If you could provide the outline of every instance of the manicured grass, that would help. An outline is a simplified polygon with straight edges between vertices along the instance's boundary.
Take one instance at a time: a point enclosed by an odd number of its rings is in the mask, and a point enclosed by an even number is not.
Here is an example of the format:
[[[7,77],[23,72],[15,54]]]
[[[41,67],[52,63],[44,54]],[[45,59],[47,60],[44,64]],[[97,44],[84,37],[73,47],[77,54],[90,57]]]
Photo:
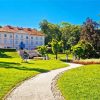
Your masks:
[[[59,79],[58,78],[58,82],[57,85],[60,90],[65,98],[65,100],[100,100],[100,65],[94,64],[96,65],[87,65],[83,67],[78,68],[70,70],[61,75]]]
[[[58,59],[64,61],[66,61],[66,54],[58,54]],[[48,55],[52,58],[50,59],[55,59],[56,58],[55,55],[51,54]],[[68,57],[69,60],[72,60],[72,55],[71,53]]]
[[[47,60],[32,60],[27,63],[22,63],[22,61],[17,52],[5,52],[1,57],[3,58],[0,58],[0,100],[8,93],[8,91],[12,89],[17,84],[26,79],[33,76],[37,75],[37,74],[49,71],[55,69],[67,66],[67,64],[64,64],[66,63],[59,61],[61,60],[53,60],[55,59]]]

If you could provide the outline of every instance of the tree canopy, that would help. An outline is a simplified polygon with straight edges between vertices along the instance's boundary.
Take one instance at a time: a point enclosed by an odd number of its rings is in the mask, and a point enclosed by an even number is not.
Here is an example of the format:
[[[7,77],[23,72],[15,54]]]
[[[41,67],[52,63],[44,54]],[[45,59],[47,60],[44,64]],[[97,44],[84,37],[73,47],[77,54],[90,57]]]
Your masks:
[[[45,36],[45,44],[51,46],[52,48],[53,53],[56,54],[56,58],[57,56],[58,51],[62,51],[64,54],[66,51],[67,50],[73,50],[71,51],[75,53],[73,54],[76,54],[79,58],[81,57],[85,58],[98,57],[98,53],[100,57],[100,32],[99,26],[100,26],[97,22],[92,20],[91,18],[87,18],[83,24],[84,25],[74,25],[66,22],[62,22],[59,24],[55,24],[51,23],[46,20],[41,21],[40,24],[41,31],[45,34],[46,38]],[[96,52],[98,52],[99,50],[99,53]],[[50,44],[52,45],[49,45]]]

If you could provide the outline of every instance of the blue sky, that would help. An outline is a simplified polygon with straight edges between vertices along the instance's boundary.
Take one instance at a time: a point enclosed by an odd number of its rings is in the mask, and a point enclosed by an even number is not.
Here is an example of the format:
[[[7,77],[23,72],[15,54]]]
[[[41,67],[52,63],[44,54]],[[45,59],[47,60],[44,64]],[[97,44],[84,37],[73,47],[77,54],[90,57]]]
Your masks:
[[[74,24],[82,24],[84,20],[88,17],[89,17],[96,21],[100,21],[100,17],[98,16],[100,13],[100,0],[0,0],[0,25],[10,25],[24,27],[39,28],[39,22],[44,19],[46,19],[51,22],[57,24],[64,21],[67,22]]]

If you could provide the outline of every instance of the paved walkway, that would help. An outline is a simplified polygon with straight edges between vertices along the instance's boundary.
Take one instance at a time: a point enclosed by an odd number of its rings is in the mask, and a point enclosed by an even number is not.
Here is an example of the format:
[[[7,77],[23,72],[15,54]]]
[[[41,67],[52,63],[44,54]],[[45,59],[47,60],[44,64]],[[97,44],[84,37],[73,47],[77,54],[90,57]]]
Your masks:
[[[81,66],[82,65],[70,63],[68,64],[71,66],[63,68],[50,71],[50,72],[40,74],[35,77],[31,78],[32,79],[27,80],[18,87],[12,91],[8,97],[7,96],[6,100],[55,100],[52,93],[51,89],[51,85],[52,81],[56,75],[66,70],[67,70]]]

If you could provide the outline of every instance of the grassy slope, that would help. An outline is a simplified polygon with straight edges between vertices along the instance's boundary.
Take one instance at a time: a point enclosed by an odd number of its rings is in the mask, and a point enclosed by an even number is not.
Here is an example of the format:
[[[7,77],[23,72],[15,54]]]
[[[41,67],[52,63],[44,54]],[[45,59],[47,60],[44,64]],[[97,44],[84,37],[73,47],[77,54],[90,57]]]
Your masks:
[[[74,69],[73,69],[67,72],[66,72],[63,74],[61,76],[58,80],[58,86],[66,100],[100,100],[100,65],[88,65],[80,68]]]
[[[16,52],[5,52],[3,56],[2,54],[2,58],[0,58],[0,98],[1,100],[3,96],[13,87],[18,83],[22,81],[23,80],[27,79],[28,77],[35,76],[35,75],[40,73],[49,71],[50,70],[63,67],[67,66],[68,65],[58,60],[55,60],[53,59],[45,61],[41,60],[34,61],[34,60],[29,61],[29,63],[23,63],[21,62],[21,58],[19,56]]]

